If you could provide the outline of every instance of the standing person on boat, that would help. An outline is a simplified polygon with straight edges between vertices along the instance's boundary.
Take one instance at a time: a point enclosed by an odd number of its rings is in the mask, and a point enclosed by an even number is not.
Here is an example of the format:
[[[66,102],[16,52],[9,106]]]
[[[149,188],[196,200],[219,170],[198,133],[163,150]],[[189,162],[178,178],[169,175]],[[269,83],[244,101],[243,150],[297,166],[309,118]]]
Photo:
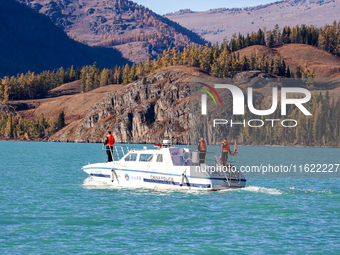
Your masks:
[[[200,164],[204,164],[206,155],[206,150],[207,152],[206,145],[207,147],[206,142],[203,137],[201,137],[198,144],[198,148],[200,161]]]
[[[231,154],[230,149],[230,147],[228,141],[225,139],[224,139],[221,145],[222,149],[222,165],[225,166],[226,166],[228,159],[228,154]]]
[[[112,162],[113,161],[112,156],[113,146],[114,142],[114,138],[112,134],[111,135],[111,131],[108,131],[108,134],[104,142],[104,147],[106,144],[106,150],[108,157],[108,162]]]

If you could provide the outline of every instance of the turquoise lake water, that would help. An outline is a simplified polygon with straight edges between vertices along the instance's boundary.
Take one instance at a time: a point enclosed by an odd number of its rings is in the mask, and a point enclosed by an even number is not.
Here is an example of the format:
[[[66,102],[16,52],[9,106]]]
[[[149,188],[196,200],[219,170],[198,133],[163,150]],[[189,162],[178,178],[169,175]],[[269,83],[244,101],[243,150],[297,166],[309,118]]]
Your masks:
[[[216,192],[200,191],[168,191],[145,189],[112,189],[108,186],[96,185],[88,181],[86,173],[82,172],[81,167],[89,162],[93,163],[106,161],[106,155],[100,144],[46,143],[30,142],[9,142],[1,141],[0,146],[1,173],[0,184],[0,254],[194,254],[340,254],[340,179],[335,178],[321,179],[248,179],[246,189]],[[340,163],[340,149],[312,148],[249,147],[239,146],[238,164],[270,163],[275,164],[290,163],[303,164],[320,163],[333,164]]]

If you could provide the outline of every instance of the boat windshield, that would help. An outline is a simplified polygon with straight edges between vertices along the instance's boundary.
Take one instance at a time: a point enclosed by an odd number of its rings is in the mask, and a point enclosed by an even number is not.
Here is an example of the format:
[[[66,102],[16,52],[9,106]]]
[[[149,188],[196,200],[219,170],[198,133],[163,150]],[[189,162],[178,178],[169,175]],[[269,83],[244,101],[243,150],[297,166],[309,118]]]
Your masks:
[[[141,154],[140,157],[139,161],[142,162],[151,162],[153,157],[153,154]]]
[[[125,161],[136,161],[137,157],[137,153],[133,153],[129,154],[126,158],[125,156]]]

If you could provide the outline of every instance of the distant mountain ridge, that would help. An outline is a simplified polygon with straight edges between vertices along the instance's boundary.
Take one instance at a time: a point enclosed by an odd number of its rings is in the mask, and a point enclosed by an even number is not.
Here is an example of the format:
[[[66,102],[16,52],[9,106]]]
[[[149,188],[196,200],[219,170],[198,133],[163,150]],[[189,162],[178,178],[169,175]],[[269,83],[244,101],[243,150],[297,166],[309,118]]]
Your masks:
[[[294,26],[299,24],[314,25],[320,27],[324,26],[326,23],[330,24],[335,20],[340,20],[340,0],[285,0],[257,6],[242,8],[223,8],[213,9],[202,12],[194,12],[188,9],[173,13],[169,13],[164,16],[188,28],[197,33],[210,42],[222,42],[224,38],[230,39],[234,33],[240,33],[244,35],[265,27],[267,31],[273,29],[275,24],[278,24],[281,28],[285,26]]]
[[[68,68],[72,65],[76,68],[91,64],[96,61],[100,67],[113,67],[117,64],[120,65],[128,63],[117,50],[111,49],[94,48],[75,41],[71,39],[60,29],[53,24],[49,18],[14,0],[0,1],[0,30],[1,34],[0,39],[0,77],[16,75],[19,73],[25,73],[28,71],[39,73],[45,70],[53,70],[61,67]]]
[[[146,59],[149,54],[155,57],[169,47],[175,47],[180,48],[192,43],[203,44],[208,43],[199,36],[188,29],[181,26],[177,23],[155,13],[145,7],[128,0],[100,0],[96,1],[88,0],[56,0],[52,1],[48,0],[18,0],[24,3],[43,14],[49,16],[54,23],[68,33],[71,38],[76,38],[89,44],[107,47],[113,47],[119,45],[118,49],[123,52],[124,56],[135,62],[139,62]],[[121,45],[125,45],[122,49]],[[141,55],[140,57],[135,55]]]

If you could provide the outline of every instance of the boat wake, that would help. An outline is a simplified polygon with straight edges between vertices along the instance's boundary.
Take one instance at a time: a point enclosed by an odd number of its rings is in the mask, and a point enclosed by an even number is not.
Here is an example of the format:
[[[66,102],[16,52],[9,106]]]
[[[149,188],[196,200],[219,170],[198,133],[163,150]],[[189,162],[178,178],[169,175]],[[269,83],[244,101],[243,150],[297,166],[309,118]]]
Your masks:
[[[246,191],[256,193],[262,193],[272,195],[280,195],[284,192],[278,189],[273,188],[269,188],[253,186],[249,186],[241,189],[239,190],[241,191]]]
[[[319,190],[305,189],[307,190],[303,189],[299,189],[294,187],[290,187],[288,191],[286,192],[290,194],[305,193],[317,193],[323,195],[321,194],[326,195],[340,195],[340,194],[336,192],[332,192],[331,190]]]
[[[83,183],[82,186],[87,189],[114,189],[114,187],[106,182],[102,182],[97,180],[91,176],[87,178],[86,178]]]
[[[329,190],[322,190],[302,189],[297,189],[294,187],[290,187],[288,190],[287,188],[283,189],[268,188],[255,186],[250,186],[237,190],[233,190],[238,192],[242,192],[246,191],[247,192],[260,193],[272,195],[291,194],[299,194],[306,193],[304,194],[316,193],[322,195],[340,195],[339,193],[333,192]]]

